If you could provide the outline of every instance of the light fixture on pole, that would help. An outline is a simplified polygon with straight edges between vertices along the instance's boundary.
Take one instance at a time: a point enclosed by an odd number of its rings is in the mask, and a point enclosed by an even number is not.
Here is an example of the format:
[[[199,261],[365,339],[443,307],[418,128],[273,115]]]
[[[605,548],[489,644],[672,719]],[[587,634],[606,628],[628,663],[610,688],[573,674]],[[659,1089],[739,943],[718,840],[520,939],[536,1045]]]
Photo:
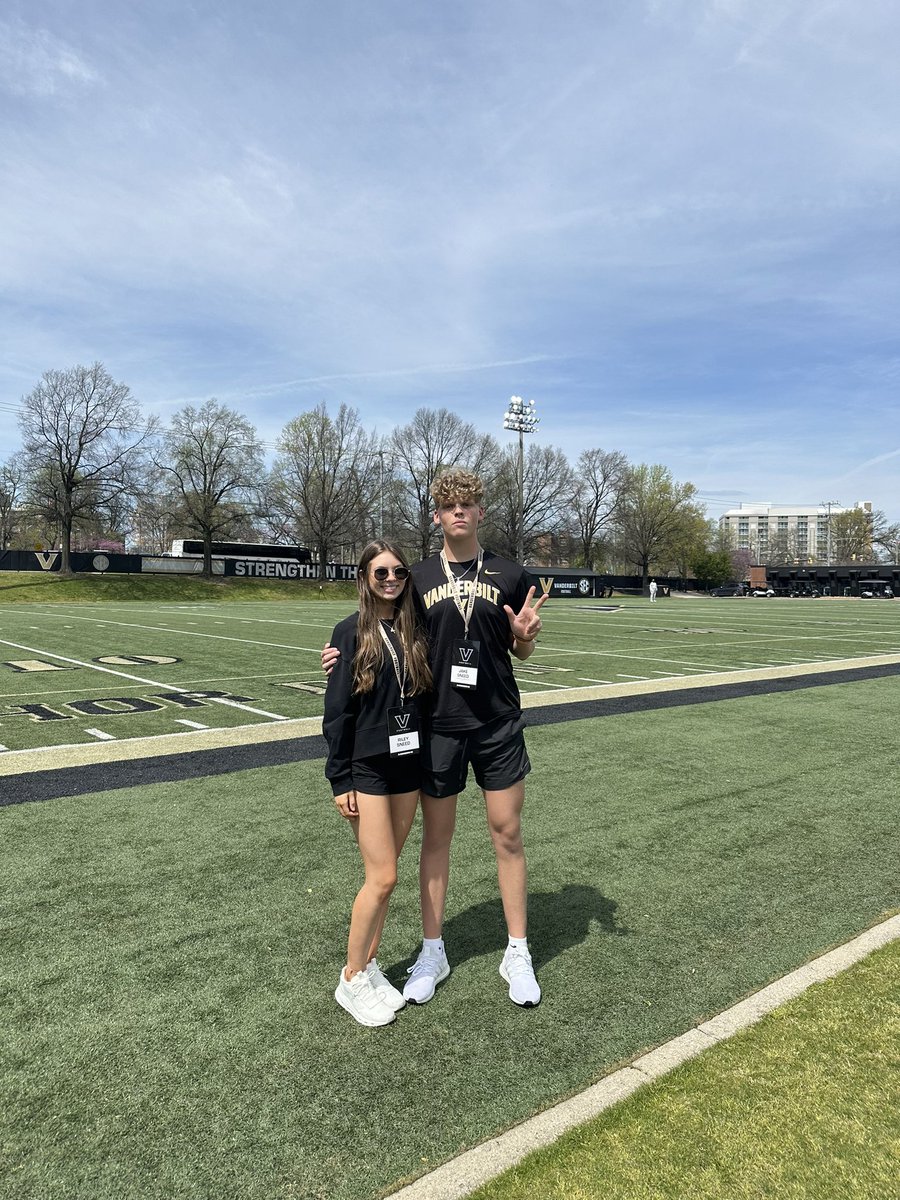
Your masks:
[[[524,534],[523,525],[524,503],[524,434],[535,432],[540,419],[536,416],[534,399],[526,402],[517,396],[511,396],[508,411],[504,415],[504,429],[518,432],[518,455],[517,468],[518,502],[516,525],[517,561],[521,564],[524,559]]]

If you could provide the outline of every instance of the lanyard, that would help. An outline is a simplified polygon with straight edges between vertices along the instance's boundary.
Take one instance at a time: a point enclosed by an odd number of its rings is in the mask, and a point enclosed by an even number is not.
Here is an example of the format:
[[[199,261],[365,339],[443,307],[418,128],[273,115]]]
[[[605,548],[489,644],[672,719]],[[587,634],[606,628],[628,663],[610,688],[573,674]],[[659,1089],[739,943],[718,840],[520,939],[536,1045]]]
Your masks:
[[[463,603],[461,582],[452,571],[444,549],[440,553],[440,558],[445,575],[452,588],[454,603],[464,623],[464,637],[468,640],[469,626],[475,603],[478,579],[483,563],[484,553],[483,548],[479,547],[478,555],[474,578],[471,583],[470,591],[465,604]]]
[[[400,691],[401,705],[405,704],[405,686],[407,677],[406,662],[404,657],[402,673],[398,656],[394,647],[380,620],[378,626],[382,639],[390,654]]]

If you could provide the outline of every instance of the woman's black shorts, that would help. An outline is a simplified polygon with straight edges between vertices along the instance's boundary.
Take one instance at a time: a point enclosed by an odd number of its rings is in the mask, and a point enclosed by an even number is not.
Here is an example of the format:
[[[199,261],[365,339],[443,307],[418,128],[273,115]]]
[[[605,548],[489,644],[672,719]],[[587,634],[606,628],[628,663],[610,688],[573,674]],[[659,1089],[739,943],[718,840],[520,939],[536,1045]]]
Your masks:
[[[365,794],[383,796],[420,790],[421,772],[420,756],[415,754],[392,757],[387,754],[352,760],[351,769],[354,789]]]

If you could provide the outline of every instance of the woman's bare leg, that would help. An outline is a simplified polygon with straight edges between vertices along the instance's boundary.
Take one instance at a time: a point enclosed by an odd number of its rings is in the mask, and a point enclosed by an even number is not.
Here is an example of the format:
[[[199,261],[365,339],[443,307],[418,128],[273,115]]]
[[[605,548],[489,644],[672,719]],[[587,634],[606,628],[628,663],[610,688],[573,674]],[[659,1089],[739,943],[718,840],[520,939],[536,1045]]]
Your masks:
[[[390,814],[396,863],[399,858],[412,826],[419,797],[418,791],[407,792],[390,796]],[[383,903],[378,921],[374,930],[368,953],[367,963],[377,957],[379,946],[387,914],[389,901],[389,897]]]
[[[390,797],[370,795],[356,791],[359,818],[352,824],[365,868],[365,880],[355,899],[351,915],[345,976],[350,980],[358,971],[364,971],[369,960],[368,954],[375,932],[396,882],[397,872],[397,856],[391,812]]]

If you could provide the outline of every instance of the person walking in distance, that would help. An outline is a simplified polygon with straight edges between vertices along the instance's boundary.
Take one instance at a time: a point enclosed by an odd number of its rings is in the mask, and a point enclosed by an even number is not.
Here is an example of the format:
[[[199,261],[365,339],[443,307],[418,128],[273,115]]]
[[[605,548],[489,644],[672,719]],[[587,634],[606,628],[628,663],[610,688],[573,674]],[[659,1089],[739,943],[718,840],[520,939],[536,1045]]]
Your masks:
[[[650,580],[649,587],[649,592],[650,602],[653,603],[657,600],[658,585],[654,578]]]
[[[428,733],[422,747],[422,789],[423,835],[420,863],[420,895],[424,938],[422,948],[402,992],[406,1001],[424,1005],[451,971],[442,932],[458,797],[465,787],[470,764],[484,798],[509,939],[498,971],[508,985],[510,1000],[523,1007],[535,1007],[542,999],[527,942],[527,869],[521,831],[526,776],[531,768],[524,741],[521,706],[510,655],[524,661],[532,654],[541,625],[539,611],[548,597],[532,602],[535,591],[521,566],[483,549],[477,536],[484,514],[482,481],[471,472],[455,468],[433,481],[434,521],[444,535],[441,552],[413,566],[413,583],[428,634],[434,689]]]
[[[379,539],[365,547],[358,569],[359,610],[335,626],[330,643],[339,651],[325,691],[323,730],[328,746],[325,774],[331,783],[336,806],[351,825],[364,863],[365,879],[352,907],[346,962],[335,992],[336,1002],[364,1026],[388,1025],[406,1002],[380,970],[377,955],[392,890],[396,884],[398,859],[413,821],[419,796],[422,699],[432,684],[426,640],[413,603],[408,566],[399,548]]]

